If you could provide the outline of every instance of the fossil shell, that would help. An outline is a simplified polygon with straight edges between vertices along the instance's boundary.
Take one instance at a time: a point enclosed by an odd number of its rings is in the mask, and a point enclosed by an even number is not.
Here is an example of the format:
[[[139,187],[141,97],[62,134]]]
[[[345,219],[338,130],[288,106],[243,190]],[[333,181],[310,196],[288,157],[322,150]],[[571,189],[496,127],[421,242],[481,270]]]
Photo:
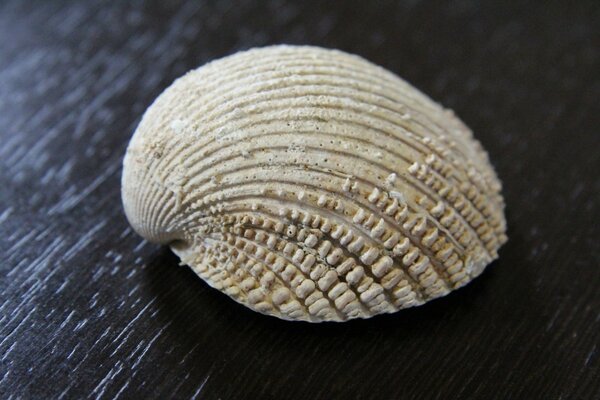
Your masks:
[[[506,241],[501,186],[484,150],[461,120],[395,75],[354,55],[314,47],[276,46],[245,51],[207,64],[177,79],[147,110],[129,145],[124,161],[122,196],[127,218],[138,233],[150,241],[166,244],[207,283],[254,310],[288,320],[337,321],[368,317],[417,305],[446,294],[476,278],[497,255],[498,248]]]

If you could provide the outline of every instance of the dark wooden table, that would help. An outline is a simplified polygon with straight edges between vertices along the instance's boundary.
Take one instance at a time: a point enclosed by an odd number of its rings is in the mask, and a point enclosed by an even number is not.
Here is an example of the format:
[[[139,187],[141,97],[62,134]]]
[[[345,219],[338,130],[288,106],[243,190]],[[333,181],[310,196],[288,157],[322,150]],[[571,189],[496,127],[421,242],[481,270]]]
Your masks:
[[[48,398],[367,399],[600,399],[600,257],[599,253],[600,133],[600,7],[597,2],[532,2],[510,7],[503,2],[456,1],[450,2],[270,2],[256,1],[180,2],[121,2],[3,1],[0,11],[0,398]],[[357,53],[395,72],[462,116],[486,147],[504,185],[510,239],[500,252],[500,259],[468,287],[421,307],[364,321],[318,325],[284,322],[251,312],[204,284],[167,249],[146,243],[128,227],[120,202],[121,162],[125,147],[146,106],[179,75],[208,61],[245,48],[283,42],[316,44]]]

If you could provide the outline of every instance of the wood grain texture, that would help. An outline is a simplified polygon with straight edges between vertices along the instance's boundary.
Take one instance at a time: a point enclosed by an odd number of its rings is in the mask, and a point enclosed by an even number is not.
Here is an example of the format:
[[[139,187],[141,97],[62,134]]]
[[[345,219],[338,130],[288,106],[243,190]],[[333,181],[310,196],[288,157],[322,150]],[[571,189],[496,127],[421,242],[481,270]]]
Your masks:
[[[599,194],[600,52],[597,47],[600,10],[594,2],[507,5],[472,1],[432,2],[326,2],[104,2],[95,0],[82,2],[34,2],[6,1],[0,3],[0,357],[0,398],[302,398],[415,398],[509,398],[592,399],[600,397],[600,317]],[[364,56],[398,74],[457,112],[485,146],[504,186],[510,240],[500,251],[500,257],[481,277],[462,290],[419,308],[342,325],[290,323],[252,313],[204,284],[167,249],[148,244],[129,229],[120,204],[121,160],[127,143],[144,110],[173,79],[207,61],[245,48],[283,42],[334,47]]]

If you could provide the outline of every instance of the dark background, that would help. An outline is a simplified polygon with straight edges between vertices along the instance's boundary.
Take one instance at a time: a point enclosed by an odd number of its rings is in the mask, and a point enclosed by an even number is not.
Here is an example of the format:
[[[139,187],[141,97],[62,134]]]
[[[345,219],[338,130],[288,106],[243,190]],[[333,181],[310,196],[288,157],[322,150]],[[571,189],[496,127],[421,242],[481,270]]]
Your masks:
[[[599,253],[600,133],[600,8],[599,1],[506,3],[472,1],[440,2],[303,2],[225,1],[214,2],[2,1],[0,10],[0,398],[180,398],[425,399],[480,398],[493,399],[600,399],[600,257]],[[251,312],[204,284],[167,249],[146,243],[128,227],[120,202],[121,161],[128,141],[146,107],[179,75],[208,61],[243,49],[275,43],[305,43],[343,49],[385,66],[458,113],[484,145],[504,184],[509,242],[500,250],[500,257],[482,276],[462,290],[418,308],[363,321],[317,325],[285,322]]]

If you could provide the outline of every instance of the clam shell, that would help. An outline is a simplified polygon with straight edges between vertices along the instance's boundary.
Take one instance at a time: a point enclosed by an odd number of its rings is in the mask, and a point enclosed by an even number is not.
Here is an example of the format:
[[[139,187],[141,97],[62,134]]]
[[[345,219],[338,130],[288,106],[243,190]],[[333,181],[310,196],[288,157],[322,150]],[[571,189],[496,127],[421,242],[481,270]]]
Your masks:
[[[244,51],[207,64],[177,79],[147,110],[126,151],[122,181],[122,196],[126,215],[133,228],[148,241],[170,245],[173,251],[205,281],[251,309],[288,320],[337,321],[368,317],[419,305],[462,286],[480,274],[506,240],[501,187],[485,152],[462,121],[397,76],[359,57],[338,51],[306,46],[275,46]]]

